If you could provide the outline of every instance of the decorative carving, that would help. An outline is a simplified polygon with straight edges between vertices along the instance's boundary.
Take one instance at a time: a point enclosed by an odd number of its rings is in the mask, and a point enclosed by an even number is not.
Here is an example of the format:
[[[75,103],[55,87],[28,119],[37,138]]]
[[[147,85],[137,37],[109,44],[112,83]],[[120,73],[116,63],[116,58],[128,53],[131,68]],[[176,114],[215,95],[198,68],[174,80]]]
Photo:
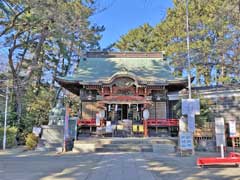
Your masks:
[[[121,77],[123,78],[118,78],[114,80],[113,84],[117,86],[118,87],[123,88],[127,88],[133,85],[134,84],[134,80],[130,78],[126,77]]]
[[[114,86],[113,89],[113,95],[135,95],[135,87],[133,86],[129,87],[125,87],[124,89],[124,87],[120,87]]]

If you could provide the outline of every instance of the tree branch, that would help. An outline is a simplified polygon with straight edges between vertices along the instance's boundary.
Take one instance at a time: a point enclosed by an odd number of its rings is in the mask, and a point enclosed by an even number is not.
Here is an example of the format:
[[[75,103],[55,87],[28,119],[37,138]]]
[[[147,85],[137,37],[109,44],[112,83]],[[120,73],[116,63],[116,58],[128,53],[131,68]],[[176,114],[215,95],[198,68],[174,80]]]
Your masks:
[[[29,7],[27,8],[15,15],[15,17],[14,17],[10,26],[5,28],[3,31],[3,32],[0,33],[0,37],[7,33],[9,30],[15,26],[16,21],[20,15],[21,15],[25,12],[30,9]]]

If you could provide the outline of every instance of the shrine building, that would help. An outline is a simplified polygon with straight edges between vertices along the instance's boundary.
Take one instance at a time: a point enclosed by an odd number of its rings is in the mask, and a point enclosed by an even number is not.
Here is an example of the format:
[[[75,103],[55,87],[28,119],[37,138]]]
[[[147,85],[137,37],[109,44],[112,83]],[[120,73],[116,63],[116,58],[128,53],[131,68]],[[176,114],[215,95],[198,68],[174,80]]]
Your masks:
[[[137,52],[87,52],[80,60],[75,74],[71,76],[61,77],[56,77],[56,81],[63,87],[74,94],[80,97],[80,101],[78,127],[90,127],[91,131],[95,132],[98,126],[114,125],[116,131],[125,128],[120,126],[126,120],[130,128],[134,133],[141,133],[143,122],[143,110],[148,108],[149,114],[149,118],[147,124],[149,134],[156,135],[159,131],[168,133],[168,135],[177,135],[178,125],[178,121],[176,117],[176,113],[173,107],[179,101],[179,91],[187,87],[187,78],[178,78],[174,77],[168,64],[164,57],[163,52],[153,52],[149,53]],[[99,124],[97,116],[101,113],[104,121]]]

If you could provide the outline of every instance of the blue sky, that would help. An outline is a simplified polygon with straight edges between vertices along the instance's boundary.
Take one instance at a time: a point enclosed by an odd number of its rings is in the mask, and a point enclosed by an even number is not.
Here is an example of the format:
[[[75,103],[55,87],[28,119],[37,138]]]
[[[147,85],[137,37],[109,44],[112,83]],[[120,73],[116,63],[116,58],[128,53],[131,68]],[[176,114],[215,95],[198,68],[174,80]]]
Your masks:
[[[148,23],[153,26],[160,22],[165,17],[167,9],[173,6],[172,0],[99,0],[97,7],[101,9],[106,8],[104,11],[97,13],[91,17],[91,23],[99,25],[104,25],[106,29],[102,34],[103,36],[100,42],[101,47],[104,48],[113,43],[117,41],[121,36],[125,34],[130,30],[135,28],[145,23]]]
[[[148,23],[153,26],[157,24],[165,18],[166,13],[167,9],[173,6],[172,0],[98,0],[96,7],[101,10],[101,9],[106,8],[106,9],[97,13],[91,17],[90,21],[94,24],[101,25],[105,26],[106,30],[102,34],[102,38],[100,42],[101,48],[104,48],[120,39],[120,37],[128,32],[128,31],[146,23]],[[0,62],[2,62],[6,59],[7,49],[2,47],[0,42]]]

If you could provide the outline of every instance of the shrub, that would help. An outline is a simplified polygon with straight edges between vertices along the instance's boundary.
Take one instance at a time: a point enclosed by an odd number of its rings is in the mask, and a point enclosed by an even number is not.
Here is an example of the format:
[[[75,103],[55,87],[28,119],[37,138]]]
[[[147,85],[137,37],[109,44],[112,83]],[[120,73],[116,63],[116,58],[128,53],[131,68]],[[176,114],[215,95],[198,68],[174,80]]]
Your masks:
[[[6,137],[6,147],[9,148],[15,146],[16,146],[16,140],[17,128],[15,127],[9,127],[7,128]],[[3,140],[4,128],[0,128],[0,148],[2,148]]]
[[[31,150],[35,149],[38,143],[38,138],[35,134],[31,133],[29,133],[26,138],[26,144],[28,149]]]

